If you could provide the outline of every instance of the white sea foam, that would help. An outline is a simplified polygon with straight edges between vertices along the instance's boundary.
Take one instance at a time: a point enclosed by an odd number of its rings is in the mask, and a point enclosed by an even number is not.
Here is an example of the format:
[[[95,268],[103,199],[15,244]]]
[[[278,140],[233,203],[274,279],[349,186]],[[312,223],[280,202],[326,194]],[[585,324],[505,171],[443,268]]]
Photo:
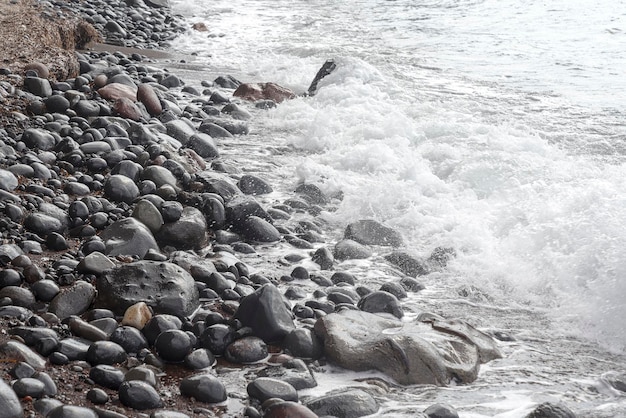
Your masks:
[[[609,13],[618,2],[600,1],[589,17],[579,13],[584,2],[557,1],[547,9],[543,2],[423,2],[366,0],[353,2],[244,2],[233,8],[226,2],[197,0],[176,6],[194,20],[205,20],[211,32],[191,34],[178,40],[177,50],[199,53],[195,59],[213,70],[226,71],[246,81],[274,81],[303,93],[322,62],[335,57],[339,68],[321,82],[316,96],[291,100],[257,117],[254,123],[259,135],[297,150],[282,169],[293,173],[288,182],[313,182],[330,194],[341,190],[344,196],[336,211],[322,215],[339,229],[354,219],[375,218],[401,230],[409,248],[426,256],[438,245],[455,247],[457,254],[444,274],[431,278],[433,286],[442,285],[446,292],[461,284],[477,288],[494,308],[492,325],[514,329],[533,326],[523,313],[502,318],[503,307],[533,309],[550,319],[537,332],[563,337],[592,338],[621,354],[625,350],[626,284],[626,129],[620,112],[608,108],[621,105],[626,86],[611,69],[623,62],[624,16]],[[499,400],[482,404],[498,417],[521,416],[536,400],[512,389]],[[452,296],[436,300],[455,304]],[[483,416],[468,409],[468,416]]]

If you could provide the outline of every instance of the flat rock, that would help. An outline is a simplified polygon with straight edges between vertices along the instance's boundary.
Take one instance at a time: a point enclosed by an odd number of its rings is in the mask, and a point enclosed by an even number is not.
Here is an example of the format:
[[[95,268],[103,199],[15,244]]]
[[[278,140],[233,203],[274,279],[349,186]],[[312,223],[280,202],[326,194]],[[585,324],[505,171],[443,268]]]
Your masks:
[[[51,302],[49,307],[49,311],[57,315],[60,319],[64,319],[72,315],[80,315],[88,310],[95,298],[96,290],[91,284],[84,281],[77,281],[72,287],[63,289],[61,291]]]
[[[17,341],[10,340],[0,344],[0,357],[6,361],[25,362],[34,368],[42,371],[46,365],[45,359],[25,345]]]
[[[317,398],[311,400],[305,403],[306,406],[319,416],[331,415],[341,418],[356,418],[376,413],[379,407],[375,399],[370,395],[364,391],[359,389],[352,389],[342,392],[336,393],[336,392]]]
[[[183,317],[190,315],[199,306],[198,293],[193,277],[180,267],[172,263],[148,261],[140,261],[122,265],[106,272],[97,279],[97,288],[98,292],[97,305],[110,309],[122,316],[128,307],[139,302],[144,302],[152,308],[155,313],[163,313]]]
[[[463,383],[469,383],[477,378],[480,362],[479,351],[474,344],[458,336],[433,330],[429,324],[421,323],[407,323],[365,312],[353,310],[346,310],[338,313],[332,313],[318,320],[315,325],[315,332],[323,340],[326,357],[342,367],[355,371],[377,370],[388,375],[401,384],[432,384],[443,386],[448,384],[454,379]]]

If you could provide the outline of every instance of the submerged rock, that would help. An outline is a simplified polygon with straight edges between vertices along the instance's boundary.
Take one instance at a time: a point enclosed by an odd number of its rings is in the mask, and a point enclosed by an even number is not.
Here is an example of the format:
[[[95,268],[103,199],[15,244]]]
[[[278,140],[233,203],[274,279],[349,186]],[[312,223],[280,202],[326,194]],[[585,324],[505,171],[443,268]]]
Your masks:
[[[359,389],[352,389],[338,393],[335,392],[306,402],[306,406],[319,416],[326,416],[330,415],[338,417],[351,418],[356,418],[376,413],[379,407],[375,399],[370,395],[364,391]]]
[[[344,238],[353,240],[365,245],[378,245],[398,247],[402,245],[403,241],[400,233],[391,228],[384,225],[374,220],[360,220],[350,224],[346,228]]]

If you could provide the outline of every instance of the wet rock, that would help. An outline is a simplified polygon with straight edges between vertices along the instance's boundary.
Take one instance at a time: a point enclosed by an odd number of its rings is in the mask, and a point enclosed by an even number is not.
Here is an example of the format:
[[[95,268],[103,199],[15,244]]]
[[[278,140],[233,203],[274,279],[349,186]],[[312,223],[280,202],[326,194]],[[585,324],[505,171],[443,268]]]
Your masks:
[[[289,351],[292,355],[300,358],[315,359],[321,358],[323,354],[323,345],[319,339],[312,330],[305,328],[298,328],[291,331],[286,337],[283,343],[284,348]]]
[[[334,257],[332,253],[329,249],[325,247],[321,247],[315,251],[312,257],[312,261],[318,264],[322,270],[328,270],[332,268],[334,261]]]
[[[235,318],[239,319],[244,326],[249,326],[255,335],[267,342],[281,341],[289,332],[295,328],[290,311],[285,305],[285,303],[279,290],[273,284],[266,284],[250,295],[242,299],[238,308],[235,314]]]
[[[98,388],[93,388],[88,391],[86,395],[86,399],[93,403],[97,405],[101,405],[105,404],[109,401],[109,397],[107,393],[103,390]]]
[[[288,383],[298,390],[316,387],[317,383],[312,373],[302,359],[291,359],[286,361],[279,366],[270,366],[260,371],[258,375],[261,377],[272,377]]]
[[[427,408],[423,413],[429,418],[459,418],[459,415],[455,409],[449,405],[441,404],[434,404]]]
[[[449,333],[460,337],[474,344],[478,350],[480,361],[485,363],[494,359],[502,358],[502,355],[496,343],[492,338],[473,327],[463,320],[455,319],[436,319],[431,322],[433,329],[443,332]]]
[[[29,91],[35,95],[41,97],[47,97],[52,95],[52,88],[50,83],[47,79],[38,77],[25,77],[24,81],[24,85],[27,89]]]
[[[250,216],[242,222],[235,225],[235,229],[238,231],[247,239],[254,242],[260,242],[267,243],[279,241],[281,238],[280,232],[269,222],[257,216]]]
[[[163,314],[159,314],[161,315],[156,315],[146,324],[142,330],[142,334],[143,333],[150,344],[154,344],[159,334],[167,330],[172,329],[181,329],[182,325],[181,321],[178,317],[171,315]]]
[[[371,313],[388,313],[398,318],[402,318],[403,314],[403,311],[400,303],[396,297],[390,293],[382,291],[376,291],[363,296],[359,301],[357,306],[360,310]]]
[[[122,97],[114,101],[113,109],[116,114],[121,117],[135,121],[141,121],[143,118],[143,114],[139,108],[132,100],[125,97]]]
[[[21,418],[23,415],[23,410],[20,402],[16,394],[12,389],[5,381],[0,379],[0,411],[2,411],[2,416],[8,418]]]
[[[236,336],[235,332],[232,328],[225,324],[212,324],[214,325],[207,326],[200,336],[200,343],[202,347],[208,349],[213,353],[217,355],[222,355],[230,344],[235,340]]]
[[[334,257],[339,260],[358,259],[363,259],[368,258],[372,256],[372,252],[368,248],[357,242],[349,239],[345,239],[338,242],[335,246],[334,253]]]
[[[92,341],[102,341],[108,339],[109,335],[101,329],[95,326],[88,323],[77,317],[71,317],[69,321],[70,329],[74,335]]]
[[[384,256],[385,260],[397,267],[405,274],[408,276],[413,277],[420,275],[424,275],[429,272],[427,266],[423,260],[404,251],[396,251],[392,253]]]
[[[268,355],[268,349],[266,344],[260,338],[254,337],[245,337],[235,341],[228,346],[225,351],[225,357],[228,361],[239,364],[254,363],[265,359]]]
[[[109,177],[105,183],[104,188],[104,192],[106,197],[114,201],[119,202],[132,203],[139,195],[139,189],[133,180],[123,175],[116,174]]]
[[[126,381],[121,384],[118,391],[120,401],[122,404],[131,408],[141,410],[159,408],[163,406],[163,403],[157,391],[150,385],[142,381],[134,380],[136,381]]]
[[[44,396],[45,387],[44,383],[36,379],[32,378],[22,378],[15,381],[12,388],[15,393],[19,398],[23,398],[27,396],[34,398],[39,398]]]
[[[141,176],[142,180],[148,180],[153,181],[157,188],[167,185],[171,186],[176,189],[178,189],[177,179],[172,172],[161,166],[153,165],[145,168],[142,172]]]
[[[193,342],[188,334],[181,330],[168,330],[161,333],[157,338],[154,345],[159,356],[164,360],[168,362],[182,362],[191,351],[193,348]]]
[[[138,366],[131,369],[125,374],[124,381],[130,381],[137,380],[145,382],[152,386],[152,387],[157,388],[159,384],[158,378],[153,370],[147,367],[142,366]]]
[[[207,349],[201,348],[193,351],[186,356],[184,360],[185,366],[191,369],[196,370],[204,369],[212,366],[215,362],[215,357],[211,351]]]
[[[95,341],[89,348],[86,355],[86,360],[93,365],[105,364],[110,365],[123,362],[127,359],[127,354],[124,348],[112,341]]]
[[[97,251],[94,251],[87,255],[81,260],[76,268],[77,271],[83,273],[87,273],[99,275],[108,270],[115,267],[116,264],[109,258],[103,254]]]
[[[91,284],[83,281],[78,281],[76,284],[69,288],[64,289],[50,302],[49,311],[55,314],[61,319],[67,318],[72,315],[79,315],[88,310],[95,298],[96,290]]]
[[[244,194],[253,195],[261,195],[271,193],[273,190],[269,183],[265,180],[257,176],[246,174],[241,177],[237,184],[240,189]]]
[[[124,380],[124,372],[120,369],[116,367],[109,365],[96,365],[90,369],[89,376],[95,383],[101,386],[114,390],[118,390],[120,386]]]
[[[46,363],[44,359],[38,354],[25,345],[17,341],[9,340],[0,344],[0,356],[6,361],[25,362],[34,368],[40,370],[44,369]]]
[[[323,340],[325,353],[328,358],[342,367],[352,370],[378,370],[390,376],[402,384],[434,384],[442,386],[446,385],[453,379],[467,384],[476,379],[480,362],[477,347],[462,338],[433,330],[429,325],[422,323],[406,323],[355,310],[346,310],[338,313],[333,313],[319,319],[315,325],[315,333]]]
[[[133,218],[125,218],[112,224],[102,232],[101,237],[106,246],[106,254],[111,256],[122,255],[135,255],[142,259],[149,250],[154,250],[158,252],[159,248],[151,232],[145,225]]]
[[[348,272],[342,271],[338,271],[334,273],[333,274],[330,279],[333,284],[337,284],[344,283],[354,286],[356,283],[356,279],[354,275]]]
[[[153,87],[148,84],[143,83],[138,86],[137,94],[137,98],[140,102],[144,104],[149,114],[153,116],[157,116],[161,114],[163,110],[160,100],[157,95]]]
[[[261,100],[272,100],[279,103],[296,97],[295,93],[289,89],[268,81],[267,83],[246,83],[239,85],[233,93],[233,97],[240,97],[246,100],[254,101]]]
[[[98,414],[96,412],[89,408],[70,405],[61,405],[56,407],[50,411],[46,418],[98,418]]]
[[[0,189],[8,191],[12,191],[16,189],[18,185],[18,181],[15,175],[11,172],[7,170],[0,169]]]
[[[42,236],[45,236],[52,233],[63,233],[65,229],[65,226],[62,221],[52,216],[37,212],[28,215],[24,222],[24,227],[28,230]]]
[[[281,418],[285,417],[302,418],[316,418],[318,415],[305,406],[295,402],[288,401],[286,402],[280,402],[274,403],[267,407],[264,412],[264,418]]]
[[[181,119],[175,119],[164,124],[167,130],[167,134],[171,136],[180,142],[183,146],[187,144],[191,137],[195,135],[195,131],[193,127]]]
[[[98,94],[103,98],[111,101],[115,101],[122,98],[125,98],[133,101],[133,102],[137,100],[137,87],[125,84],[119,83],[110,83],[103,87],[97,90]]]
[[[331,415],[344,418],[355,418],[373,414],[377,412],[379,407],[376,401],[372,396],[360,389],[352,389],[344,392],[334,393],[311,400],[305,403],[306,406],[319,416]]]
[[[189,206],[184,208],[181,217],[176,222],[164,224],[160,229],[156,237],[159,243],[164,246],[171,246],[177,249],[198,249],[205,246],[207,239],[206,230],[207,228],[205,216],[197,209]]]
[[[143,349],[149,347],[149,343],[143,334],[136,328],[129,326],[119,326],[110,334],[110,340],[120,345],[128,353],[139,353]]]
[[[198,401],[208,403],[217,403],[225,401],[227,398],[227,393],[223,384],[214,376],[207,374],[201,374],[184,378],[181,382],[180,387],[180,391],[183,396],[192,397]]]
[[[298,402],[298,395],[296,389],[290,384],[277,379],[262,377],[256,379],[247,385],[247,391],[249,395],[262,403],[271,398],[276,398],[284,400]]]
[[[350,224],[346,228],[344,238],[353,240],[365,245],[380,245],[398,247],[404,243],[401,236],[397,231],[382,224],[374,220],[360,220]]]
[[[210,132],[207,133],[197,133],[190,137],[186,145],[189,148],[193,150],[201,157],[207,159],[219,158],[219,151],[214,141]]]
[[[554,404],[549,402],[545,402],[537,406],[531,413],[526,416],[526,418],[576,418],[576,416],[569,408],[564,405]]]
[[[147,261],[138,261],[109,270],[97,279],[98,298],[97,302],[100,306],[108,308],[121,315],[130,306],[139,302],[144,302],[152,308],[155,313],[164,313],[182,317],[190,315],[198,306],[198,293],[194,280],[191,275],[181,268],[171,263]]]
[[[234,136],[229,131],[222,127],[214,123],[208,122],[201,125],[201,132],[206,134],[213,138],[231,138]]]
[[[26,308],[32,308],[36,301],[34,296],[29,289],[16,286],[8,286],[0,289],[0,298],[10,298],[13,305]]]
[[[160,229],[164,223],[161,213],[153,203],[146,199],[141,199],[135,206],[133,210],[132,216],[141,222],[148,227],[153,234],[156,234]]]

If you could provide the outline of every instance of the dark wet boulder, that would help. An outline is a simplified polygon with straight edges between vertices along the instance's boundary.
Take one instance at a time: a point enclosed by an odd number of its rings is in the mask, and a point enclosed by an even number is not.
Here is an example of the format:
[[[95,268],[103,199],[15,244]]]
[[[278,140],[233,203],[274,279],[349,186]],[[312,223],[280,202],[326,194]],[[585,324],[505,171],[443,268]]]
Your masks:
[[[479,349],[469,341],[455,335],[434,330],[428,323],[408,323],[356,310],[345,310],[338,313],[333,313],[319,319],[315,325],[315,332],[323,340],[326,357],[341,367],[356,371],[377,370],[388,375],[401,384],[432,384],[444,386],[455,380],[462,383],[469,383],[477,378],[480,362]]]
[[[266,377],[259,377],[247,385],[247,391],[250,397],[257,399],[261,403],[271,398],[276,398],[284,400],[298,402],[298,394],[295,388],[290,384],[277,379]]]
[[[251,195],[261,195],[271,193],[273,190],[270,184],[265,180],[257,176],[246,174],[241,177],[237,184],[240,189],[244,194]]]
[[[334,257],[337,259],[342,261],[352,259],[365,259],[371,257],[372,253],[370,249],[359,243],[353,240],[347,239],[343,239],[336,244],[334,250]]]
[[[188,334],[181,330],[168,330],[161,333],[157,338],[154,345],[157,352],[162,359],[168,362],[182,362],[191,351],[193,348],[193,342]]]
[[[400,302],[393,294],[383,291],[375,291],[364,296],[360,299],[357,306],[360,310],[371,313],[388,313],[398,318],[402,318],[403,312]]]
[[[214,193],[221,197],[226,203],[235,197],[241,195],[242,193],[230,177],[226,175],[209,170],[196,173],[196,180],[202,184],[204,188],[203,192]]]
[[[106,250],[106,254],[111,256],[122,255],[135,255],[141,259],[150,250],[159,250],[156,240],[150,230],[141,222],[133,218],[126,218],[115,222],[108,227],[102,232],[101,237],[105,244]]]
[[[198,308],[198,292],[193,277],[182,268],[171,263],[148,261],[139,261],[133,263],[125,264],[107,271],[97,279],[97,285],[98,295],[96,303],[98,306],[110,309],[121,316],[129,306],[139,302],[144,302],[152,308],[155,313],[163,313],[185,318]]]
[[[284,340],[283,344],[286,350],[294,356],[301,358],[318,359],[323,356],[323,345],[313,331],[307,328],[296,328],[289,333]]]
[[[257,337],[250,336],[239,339],[229,344],[224,353],[227,360],[233,363],[241,364],[254,363],[265,359],[268,355],[268,348],[264,341]]]
[[[546,402],[539,405],[530,413],[525,418],[577,418],[575,413],[570,409],[566,406],[561,404],[555,404],[550,402]]]
[[[207,133],[197,133],[190,137],[185,146],[195,151],[201,158],[210,159],[219,157],[219,151],[211,135]]]
[[[452,406],[444,404],[434,404],[427,408],[423,413],[429,418],[459,418],[459,414]]]
[[[403,251],[395,251],[383,257],[391,264],[395,266],[408,276],[413,277],[428,274],[429,272],[426,262],[418,257]]]
[[[266,243],[279,241],[281,238],[280,232],[270,223],[268,221],[257,216],[250,216],[242,222],[233,225],[234,229],[249,241],[256,242],[262,242]]]
[[[272,377],[288,383],[298,390],[316,387],[317,383],[311,371],[303,360],[295,358],[286,361],[279,366],[269,366],[262,370],[258,374],[259,377]]]
[[[353,240],[365,245],[378,245],[398,247],[402,245],[403,241],[401,235],[397,231],[374,220],[359,220],[359,221],[352,223],[347,226],[344,234],[344,238]]]
[[[207,243],[207,225],[205,217],[201,211],[193,207],[188,206],[184,208],[180,217],[177,221],[169,223],[165,223],[160,229],[156,237],[158,242],[163,246],[171,246],[179,250],[196,249],[202,248]]]
[[[254,197],[250,196],[237,196],[226,202],[225,209],[227,220],[233,225],[237,225],[243,223],[249,216],[256,216],[271,222],[271,217]]]
[[[250,327],[255,335],[267,342],[273,342],[280,341],[290,332],[295,328],[290,310],[287,307],[279,290],[273,284],[265,284],[252,294],[243,298],[235,314],[235,318],[239,319],[244,326]]]
[[[329,415],[346,418],[356,418],[376,413],[379,407],[375,399],[365,391],[358,389],[350,389],[342,392],[336,392],[317,398],[308,401],[304,404],[319,416],[325,416]]]
[[[330,74],[336,69],[337,65],[333,59],[329,59],[322,65],[316,74],[308,89],[308,93],[311,97],[316,94],[318,89],[318,85],[321,80]]]

